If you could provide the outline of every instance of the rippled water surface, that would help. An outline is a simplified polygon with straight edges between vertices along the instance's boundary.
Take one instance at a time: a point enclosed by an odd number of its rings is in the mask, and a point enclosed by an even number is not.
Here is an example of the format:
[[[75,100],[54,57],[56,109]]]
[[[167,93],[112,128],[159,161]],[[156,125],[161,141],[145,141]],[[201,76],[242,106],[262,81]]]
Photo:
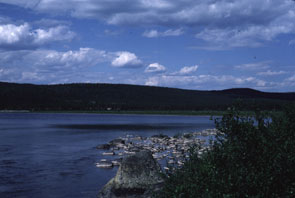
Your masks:
[[[7,198],[16,197],[45,198],[49,197],[56,198],[62,198],[69,197],[73,198],[90,197],[95,197],[100,188],[111,178],[115,175],[117,169],[100,169],[95,167],[95,162],[97,162],[102,158],[101,151],[95,149],[96,145],[106,143],[112,139],[131,134],[145,136],[149,136],[160,133],[172,136],[178,133],[187,132],[191,132],[214,127],[214,123],[205,116],[176,116],[132,115],[69,114],[5,113],[0,113],[0,198]]]

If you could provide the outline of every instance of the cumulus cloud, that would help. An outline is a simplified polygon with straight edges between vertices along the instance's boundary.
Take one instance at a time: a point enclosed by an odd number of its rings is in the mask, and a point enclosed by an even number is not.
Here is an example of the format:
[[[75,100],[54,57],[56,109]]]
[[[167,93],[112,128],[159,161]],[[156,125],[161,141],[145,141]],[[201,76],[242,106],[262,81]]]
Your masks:
[[[93,49],[94,48],[80,48],[80,49],[76,51],[72,51],[72,50],[64,52],[60,52],[53,50],[42,50],[34,51],[30,54],[28,58],[31,59],[36,59],[35,64],[35,65],[56,68],[67,67],[74,68],[83,67],[94,66],[99,63],[108,60],[109,56],[105,51]]]
[[[21,49],[32,48],[37,47],[41,45],[56,41],[64,41],[64,40],[68,41],[74,39],[75,33],[71,31],[65,26],[60,26],[52,27],[48,29],[38,29],[32,30],[31,26],[27,23],[25,23],[21,25],[9,24],[4,24],[0,25],[0,48],[10,49]]]
[[[39,83],[42,82],[49,83],[54,82],[58,83],[75,82],[84,82],[87,80],[91,80],[91,82],[98,82],[102,79],[109,81],[108,77],[100,72],[90,70],[94,67],[100,67],[106,64],[110,65],[113,63],[120,65],[122,67],[127,65],[138,64],[138,60],[134,54],[130,52],[109,52],[92,48],[81,48],[77,50],[62,51],[41,49],[31,50],[0,51],[0,81],[23,82],[35,82]],[[115,60],[123,54],[127,55],[128,57],[126,61],[122,58]]]
[[[274,71],[268,70],[264,72],[258,72],[257,75],[264,76],[269,76],[280,75],[288,73],[285,71]]]
[[[158,63],[151,63],[153,64],[149,64],[147,68],[145,69],[145,73],[158,73],[165,72],[166,70],[165,66],[162,65]]]
[[[279,35],[283,34],[294,33],[295,29],[294,23],[295,17],[295,5],[294,1],[288,0],[262,0],[258,1],[254,0],[245,0],[235,1],[229,0],[215,1],[201,0],[197,1],[193,0],[178,1],[160,0],[139,0],[135,1],[123,0],[119,1],[115,0],[104,1],[88,0],[81,1],[71,0],[66,0],[62,1],[56,0],[34,0],[30,1],[10,0],[0,0],[3,3],[12,4],[35,10],[39,12],[64,14],[79,18],[90,18],[100,20],[109,24],[118,25],[139,25],[143,26],[147,25],[171,27],[175,28],[184,27],[192,27],[200,32],[196,32],[196,38],[204,40],[211,46],[219,46],[218,50],[225,47],[243,47],[247,46],[256,47],[263,45],[265,41],[270,41]],[[156,30],[147,31],[143,35],[150,38],[162,36],[172,36],[183,34],[181,29],[171,29],[164,32],[160,32]]]
[[[121,67],[130,66],[134,66],[142,63],[136,56],[136,55],[130,52],[109,52],[92,48],[81,48],[77,50],[62,51],[41,49],[33,50],[1,51],[0,52],[0,69],[14,68],[26,71],[26,70],[37,69],[46,71],[61,70],[75,70],[83,68],[92,67],[97,65],[101,63],[108,63],[113,66]]]
[[[42,44],[54,41],[71,40],[74,38],[75,35],[76,34],[68,30],[69,29],[65,26],[56,26],[58,27],[49,28],[48,30],[40,29],[36,29],[34,32],[34,40],[33,42],[37,44]]]
[[[75,17],[82,18],[97,18],[113,24],[134,24],[173,25],[178,24],[201,26],[228,26],[254,24],[266,24],[287,13],[294,9],[294,2],[287,0],[275,1],[277,0],[260,0],[262,1],[249,0],[231,1],[233,0],[213,1],[202,0],[198,1],[192,0],[181,1],[159,0],[138,0],[131,3],[127,0],[123,0],[119,1],[115,0],[102,1],[90,0],[79,1],[73,0],[66,0],[62,1],[56,0],[34,0],[30,1],[12,0],[0,0],[3,3],[12,4],[36,10],[40,12],[59,12],[62,14],[70,14]]]
[[[29,31],[27,30],[29,29],[28,24],[26,24],[18,26],[12,24],[9,24],[5,25],[1,25],[0,28],[0,43],[1,45],[6,44],[10,44],[18,42],[21,40],[24,34],[28,34]]]
[[[174,30],[170,29],[163,32],[160,32],[156,30],[152,30],[146,31],[143,33],[143,36],[149,38],[163,37],[172,36],[179,36],[183,34],[184,32],[181,28],[180,29],[176,29]]]
[[[193,73],[197,71],[198,67],[198,65],[194,65],[196,66],[188,66],[181,68],[179,72],[178,73],[182,75],[185,75]]]
[[[115,53],[115,57],[111,63],[112,66],[117,67],[138,67],[142,66],[142,61],[133,53],[125,51],[123,51]]]
[[[81,48],[76,51],[69,50],[71,51],[61,52],[54,50],[25,50],[11,51],[1,52],[0,56],[3,57],[0,61],[0,68],[11,68],[23,70],[25,71],[35,69],[49,71],[69,68],[71,69],[75,69],[83,67],[95,66],[96,64],[110,60],[109,55],[104,51],[94,49],[90,48]]]

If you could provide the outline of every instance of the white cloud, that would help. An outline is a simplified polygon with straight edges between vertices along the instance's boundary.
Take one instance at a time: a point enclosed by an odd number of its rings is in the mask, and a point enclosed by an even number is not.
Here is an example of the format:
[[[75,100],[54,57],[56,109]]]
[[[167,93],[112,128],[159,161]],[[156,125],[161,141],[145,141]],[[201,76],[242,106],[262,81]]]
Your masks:
[[[124,52],[107,52],[103,50],[99,50],[92,48],[81,48],[77,50],[61,51],[40,49],[34,50],[1,51],[0,52],[0,68],[18,68],[22,67],[24,70],[33,68],[44,69],[49,71],[52,70],[75,69],[91,67],[95,66],[101,63],[108,63],[113,66],[120,67],[135,66],[142,65],[142,62],[137,58],[135,54],[126,51]]]
[[[150,77],[146,80],[145,84],[148,85],[157,86],[180,87],[198,87],[203,89],[207,87],[225,88],[232,87],[248,87],[259,88],[267,86],[268,82],[252,77],[237,77],[230,75],[222,75],[218,76],[210,75],[185,76],[173,75],[159,75],[161,76],[156,76]]]
[[[0,15],[0,24],[7,24],[11,22],[10,18],[3,16]]]
[[[145,31],[143,34],[144,37],[150,38],[154,38],[159,37],[160,34],[159,33],[157,30],[151,30],[149,31]]]
[[[262,0],[258,1],[254,0],[246,0],[234,1],[230,0],[216,1],[201,0],[197,1],[193,0],[178,1],[162,0],[140,0],[136,1],[120,0],[122,1],[114,0],[103,1],[91,0],[85,0],[81,1],[73,0],[33,0],[29,1],[15,0],[0,0],[0,2],[5,3],[12,4],[36,10],[40,12],[55,12],[61,14],[70,14],[75,17],[82,18],[94,18],[103,20],[113,24],[122,24],[126,23],[139,24],[150,24],[159,25],[163,24],[170,25],[180,24],[189,26],[193,25],[198,26],[231,26],[241,24],[241,25],[250,24],[267,24],[277,18],[290,12],[294,9],[294,2],[287,0]]]
[[[32,22],[33,25],[37,25],[39,28],[39,26],[43,27],[47,27],[62,26],[70,26],[72,22],[63,20],[58,20],[46,18],[42,18],[42,19]]]
[[[218,48],[222,48],[229,47],[229,48],[234,47],[245,47],[243,46],[257,47],[262,45],[261,42],[256,40],[257,37],[255,37],[254,36],[255,35],[251,35],[244,30],[242,30],[243,32],[240,30],[228,28],[229,29],[206,29],[197,34],[196,33],[196,38],[201,39],[205,41],[214,45],[217,45]],[[256,38],[252,41],[253,37]]]
[[[5,3],[9,4],[16,5],[28,8],[32,8],[38,4],[39,0],[32,0],[28,1],[18,0],[0,0],[0,3]]]
[[[40,46],[41,45],[56,41],[64,41],[64,40],[68,41],[74,39],[75,33],[71,31],[65,26],[58,26],[47,29],[38,29],[32,30],[31,26],[27,23],[25,23],[21,25],[9,24],[4,24],[0,25],[0,48],[11,48],[22,49]]]
[[[285,81],[294,82],[295,82],[295,75],[294,75],[290,77],[285,80]]]
[[[145,69],[145,73],[158,73],[166,71],[166,70],[165,66],[162,65],[158,63],[151,63],[153,64],[149,64],[147,68]]]
[[[268,70],[264,72],[258,72],[257,75],[264,76],[271,76],[285,74],[288,72],[284,71],[274,71]]]
[[[145,85],[150,86],[159,86],[160,85],[159,78],[157,77],[151,77],[147,79],[145,83]]]
[[[56,70],[54,71],[65,70],[70,70],[89,67],[97,65],[98,63],[110,61],[111,59],[109,54],[104,51],[90,48],[81,48],[76,51],[69,50],[71,51],[61,52],[53,50],[45,50],[41,49],[35,50],[24,50],[12,51],[0,52],[0,56],[3,57],[0,61],[0,68],[7,68],[14,69],[26,72],[34,70],[51,71]]]
[[[139,58],[138,60],[137,56],[133,53],[125,51],[123,51],[115,53],[115,57],[112,62],[112,66],[117,67],[137,67],[142,66],[142,62]]]
[[[69,29],[65,26],[56,26],[58,27],[49,28],[48,30],[40,29],[36,29],[34,35],[34,40],[33,42],[39,45],[41,44],[48,43],[53,41],[57,41],[68,40],[68,41],[73,39],[75,35],[76,34],[68,30]]]
[[[1,25],[0,28],[0,45],[5,44],[10,44],[15,43],[20,41],[24,35],[28,35],[29,33],[29,25],[27,24],[25,24],[18,26],[12,24],[9,24],[5,25]]]
[[[174,30],[170,29],[163,32],[160,32],[156,30],[152,30],[146,31],[143,33],[143,36],[149,38],[163,37],[172,36],[179,36],[183,34],[184,32],[181,28],[180,29],[176,29]]]
[[[198,67],[198,65],[194,65],[196,66],[188,66],[181,68],[179,72],[178,73],[182,75],[185,75],[193,73],[197,71]]]
[[[65,52],[60,52],[53,50],[40,50],[34,51],[26,58],[31,59],[35,59],[35,63],[33,63],[37,66],[42,66],[56,68],[67,67],[72,68],[85,67],[94,66],[101,62],[106,62],[104,61],[109,60],[109,56],[105,51],[93,49],[94,48],[81,48],[77,51],[72,51],[72,50]]]
[[[270,61],[265,61],[263,62],[250,63],[238,65],[234,66],[235,69],[244,70],[259,70],[268,69],[270,66],[269,67]]]
[[[36,81],[44,80],[44,77],[46,76],[41,76],[36,72],[22,72],[21,77],[21,81],[34,81],[38,80]]]
[[[53,83],[80,82],[85,82],[89,80],[92,82],[99,82],[104,79],[105,83],[113,79],[113,73],[109,76],[100,72],[100,68],[107,64],[111,65],[117,57],[121,57],[114,63],[120,64],[121,67],[139,63],[137,58],[134,58],[130,52],[124,52],[123,54],[129,54],[127,62],[122,59],[122,52],[108,52],[91,48],[81,48],[77,50],[61,51],[40,49],[32,50],[0,51],[0,81],[19,82]],[[98,67],[94,71],[93,67]]]
[[[285,2],[284,1],[285,5],[277,5],[278,10],[281,10],[276,16],[271,14],[270,12],[268,16],[257,16],[253,13],[249,15],[249,19],[255,20],[253,23],[243,24],[243,21],[240,21],[241,24],[230,25],[227,27],[222,27],[214,26],[207,28],[196,34],[196,37],[216,46],[232,48],[230,47],[258,47],[263,45],[267,41],[271,41],[279,35],[284,34],[295,34],[295,14],[294,9],[291,9],[284,6],[291,2],[290,0],[289,2]],[[275,6],[273,1],[268,1],[266,7],[270,9],[275,9],[271,6]],[[289,5],[294,8],[295,3]],[[264,22],[268,21],[268,23]],[[262,7],[265,8],[265,6]],[[282,11],[285,10],[285,12]]]
[[[210,29],[206,29],[196,34],[196,38],[198,38],[219,46],[236,47],[243,47],[247,46],[252,47],[257,47],[262,46],[265,41],[270,41],[280,34],[295,33],[295,24],[293,21],[285,22],[281,22],[284,20],[279,20],[279,22],[274,22],[268,25],[255,25],[236,28],[215,29],[215,28]],[[295,17],[292,17],[294,21]]]
[[[81,1],[73,0],[34,0],[30,1],[12,0],[0,0],[3,3],[12,4],[32,9],[39,12],[52,13],[80,18],[88,18],[100,20],[109,24],[120,25],[126,25],[144,26],[148,25],[157,26],[164,26],[172,29],[162,32],[155,30],[146,31],[143,35],[151,38],[161,36],[175,36],[183,33],[181,29],[172,30],[173,28],[185,27],[192,27],[197,30],[196,37],[207,42],[212,50],[215,45],[219,49],[223,48],[242,47],[248,46],[253,47],[257,47],[263,45],[266,41],[270,41],[282,34],[293,34],[295,31],[295,3],[291,0],[242,0],[238,1],[226,0],[219,1],[197,0],[172,1],[166,0],[139,0],[130,2],[129,0],[110,0],[106,1],[88,0]]]

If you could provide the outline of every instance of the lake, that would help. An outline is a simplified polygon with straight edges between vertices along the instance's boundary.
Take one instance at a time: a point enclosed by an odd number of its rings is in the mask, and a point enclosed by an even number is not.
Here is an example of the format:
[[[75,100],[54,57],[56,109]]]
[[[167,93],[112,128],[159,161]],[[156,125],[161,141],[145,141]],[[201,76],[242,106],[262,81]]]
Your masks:
[[[160,133],[172,136],[178,133],[199,131],[205,129],[214,128],[214,122],[207,116],[179,116],[157,115],[122,115],[100,114],[74,114],[66,113],[62,114],[46,113],[0,113],[0,198],[7,198],[15,197],[20,198],[64,198],[69,197],[73,198],[90,197],[95,197],[99,191],[115,174],[118,169],[99,169],[94,165],[102,158],[101,151],[94,148],[99,144],[106,143],[115,138],[126,136],[127,134],[144,136],[148,137]]]

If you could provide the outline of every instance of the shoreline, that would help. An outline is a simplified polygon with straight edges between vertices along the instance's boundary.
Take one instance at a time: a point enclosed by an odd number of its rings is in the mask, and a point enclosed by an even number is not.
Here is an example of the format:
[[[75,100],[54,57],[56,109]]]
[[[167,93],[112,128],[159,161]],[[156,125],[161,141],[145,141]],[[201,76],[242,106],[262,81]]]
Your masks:
[[[78,111],[66,111],[68,110],[62,111],[64,110],[58,111],[50,111],[52,110],[46,111],[39,111],[21,110],[0,110],[0,113],[56,113],[60,114],[64,113],[79,114],[87,113],[88,114],[101,114],[128,115],[174,115],[193,116],[220,116],[224,115],[227,111],[149,111],[151,110],[143,111],[142,110],[136,111],[82,111],[84,110]]]
[[[160,133],[159,134],[146,137],[138,135],[132,135],[128,134],[116,138],[107,143],[107,142],[96,146],[96,148],[99,152],[101,159],[95,163],[97,168],[113,168],[120,165],[123,158],[127,156],[133,155],[139,152],[144,150],[148,150],[152,153],[152,157],[158,162],[162,169],[162,171],[166,171],[171,168],[181,167],[184,163],[190,156],[190,150],[194,148],[198,150],[198,156],[205,152],[212,149],[212,142],[218,131],[215,127],[193,132],[183,133],[176,134],[172,136],[165,135]]]
[[[227,111],[212,110],[188,111],[175,110],[170,111],[166,111],[146,110],[130,111],[126,110],[122,111],[106,110],[102,111],[74,110],[73,111],[69,110],[59,110],[61,111],[49,110],[32,111],[30,110],[0,110],[0,113],[37,113],[44,114],[48,113],[55,114],[92,114],[113,115],[153,115],[158,116],[156,115],[175,116],[209,116],[207,117],[214,116],[221,116],[226,115]],[[256,113],[253,111],[241,111],[241,115],[253,115]],[[279,113],[282,111],[263,111],[266,113]]]

